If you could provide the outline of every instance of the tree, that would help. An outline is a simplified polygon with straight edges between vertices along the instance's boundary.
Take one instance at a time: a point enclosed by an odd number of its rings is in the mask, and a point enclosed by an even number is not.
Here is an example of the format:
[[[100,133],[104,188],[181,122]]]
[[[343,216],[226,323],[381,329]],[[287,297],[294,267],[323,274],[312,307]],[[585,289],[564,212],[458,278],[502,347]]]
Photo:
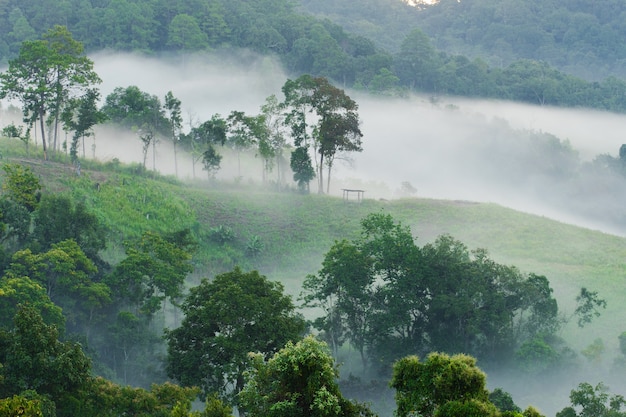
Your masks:
[[[165,115],[160,101],[158,97],[142,91],[136,86],[130,86],[126,88],[118,87],[106,97],[104,105],[101,109],[110,122],[129,129],[137,133],[143,145],[143,165],[146,169],[148,152],[152,145],[153,151],[153,169],[155,169],[156,145],[159,135],[171,137],[171,127],[170,122]]]
[[[203,167],[207,172],[209,179],[211,179],[219,169],[222,156],[216,151],[216,146],[223,146],[227,138],[227,121],[218,114],[214,114],[211,119],[192,129],[187,138],[187,142],[192,154],[192,162],[195,176],[195,163],[200,160],[203,162]]]
[[[61,116],[65,129],[74,132],[70,146],[70,156],[74,164],[78,158],[78,143],[81,138],[82,140],[83,159],[85,156],[85,147],[84,138],[93,135],[92,127],[96,125],[104,122],[107,118],[105,114],[97,108],[100,97],[99,90],[91,88],[81,97],[70,99],[65,107]]]
[[[14,319],[14,328],[10,330],[0,330],[0,362],[3,366],[0,370],[0,397],[5,397],[19,394],[30,389],[42,395],[47,396],[56,404],[57,409],[62,409],[65,403],[70,403],[78,396],[80,391],[90,379],[90,361],[77,343],[59,341],[59,333],[55,326],[46,325],[41,317],[33,307],[23,305],[18,310]]]
[[[423,363],[417,356],[409,356],[401,359],[393,364],[393,375],[389,386],[396,390],[397,417],[407,417],[413,415],[418,415],[426,417],[443,416],[479,415],[497,417],[497,408],[489,402],[486,386],[486,376],[476,365],[476,360],[469,356],[460,354],[452,356],[441,353],[431,353]],[[488,412],[479,414],[469,413],[465,414],[452,412],[451,408],[468,408],[478,406],[483,408]]]
[[[303,155],[311,149],[316,173],[318,179],[318,189],[319,193],[324,193],[323,169],[327,167],[329,181],[332,166],[337,153],[344,152],[361,151],[361,140],[362,134],[359,127],[358,106],[344,91],[332,85],[327,79],[322,77],[314,78],[309,75],[303,75],[294,81],[289,80],[283,85],[282,90],[285,97],[283,104],[287,112],[285,122],[290,128],[294,143],[296,155],[292,154],[291,162],[294,178],[299,184],[304,181],[310,181],[310,160]],[[314,114],[312,123],[307,114]],[[327,182],[327,193],[330,182]]]
[[[325,256],[322,269],[315,275],[308,275],[303,285],[303,289],[307,293],[304,298],[306,306],[322,308],[326,316],[316,322],[316,328],[323,330],[336,356],[343,334],[344,330],[347,337],[360,354],[364,367],[367,362],[365,352],[374,308],[375,280],[373,261],[361,248],[344,240],[334,244]]]
[[[293,179],[297,182],[299,190],[302,192],[309,192],[309,184],[312,179],[315,178],[315,172],[312,165],[310,156],[307,147],[299,146],[291,153],[290,166],[293,172]]]
[[[174,151],[175,173],[176,177],[178,177],[177,152],[177,145],[179,141],[182,127],[181,101],[175,97],[171,91],[168,91],[165,97],[165,108],[171,132],[171,138]]]
[[[113,273],[108,279],[109,285],[120,300],[124,300],[135,314],[144,314],[150,317],[157,312],[164,302],[168,299],[174,303],[182,294],[182,287],[187,276],[193,269],[191,262],[192,254],[189,247],[183,242],[173,240],[174,235],[162,235],[152,232],[145,232],[139,240],[125,242],[126,258],[117,264]]]
[[[192,385],[201,387],[205,394],[214,392],[232,400],[243,387],[248,352],[258,352],[268,357],[277,351],[289,341],[299,340],[304,330],[305,323],[302,317],[297,313],[290,297],[283,294],[283,286],[279,283],[270,281],[256,271],[245,273],[236,267],[233,271],[216,276],[213,281],[204,280],[196,287],[192,288],[181,307],[186,316],[180,327],[166,332],[168,344],[167,374],[187,386]]]
[[[3,191],[9,199],[26,208],[29,212],[33,212],[37,207],[39,203],[41,186],[40,181],[29,167],[16,163],[4,164],[2,168],[6,175],[2,187]]]
[[[282,417],[293,416],[330,417],[375,416],[367,407],[352,402],[343,397],[337,383],[338,374],[333,358],[329,353],[325,344],[316,340],[312,335],[296,343],[290,342],[268,360],[261,354],[251,354],[252,369],[246,376],[248,381],[239,395],[241,407],[249,417]]]
[[[323,171],[325,164],[328,169],[327,176],[326,193],[329,193],[331,170],[337,153],[344,152],[362,152],[361,141],[362,134],[359,125],[358,105],[342,90],[333,86],[324,78],[315,78],[316,86],[312,99],[314,107],[320,119],[317,132],[319,143],[318,152],[320,157],[318,174],[319,188],[323,192],[324,187],[323,176]]]
[[[261,110],[264,117],[267,133],[268,131],[267,144],[268,151],[266,153],[267,157],[266,164],[266,168],[268,172],[274,167],[269,158],[270,156],[275,158],[277,185],[280,191],[282,180],[282,170],[281,161],[282,163],[284,149],[286,145],[286,133],[284,130],[284,122],[285,120],[280,103],[275,95],[271,95],[266,98],[265,104],[261,106]]]
[[[99,252],[106,248],[106,238],[107,230],[95,214],[89,210],[82,202],[74,203],[69,197],[59,194],[45,194],[42,198],[36,212],[33,230],[33,238],[39,251],[47,251],[55,243],[70,239],[74,240],[85,254],[94,262],[100,264]]]
[[[428,92],[434,91],[436,80],[435,76],[439,65],[437,53],[426,34],[419,29],[415,29],[408,34],[401,44],[400,51],[394,60],[394,69],[402,84],[408,86],[410,89]]]
[[[52,244],[48,251],[41,253],[34,253],[29,249],[19,251],[14,254],[10,266],[6,272],[6,277],[13,279],[23,277],[28,277],[45,288],[47,296],[56,304],[62,308],[65,317],[70,325],[83,331],[88,338],[90,327],[97,318],[96,311],[111,302],[111,291],[106,284],[93,280],[98,270],[91,260],[87,257],[74,240],[65,240],[60,242]]]
[[[169,26],[167,45],[173,48],[185,51],[195,51],[207,48],[208,44],[208,37],[201,29],[196,19],[192,16],[185,14],[177,14],[172,20]]]
[[[626,416],[626,411],[622,411],[622,407],[626,406],[626,401],[622,395],[609,395],[608,387],[602,383],[597,384],[594,388],[590,383],[583,382],[578,385],[577,389],[572,390],[570,394],[570,400],[573,407],[567,407],[556,414],[556,417],[622,417]],[[580,410],[578,413],[576,409]]]
[[[56,130],[64,106],[70,97],[80,96],[81,92],[100,82],[99,78],[93,70],[93,62],[84,55],[83,45],[79,42],[74,40],[66,27],[58,25],[48,31],[41,40],[27,41],[23,42],[18,57],[10,61],[7,72],[0,74],[0,97],[20,100],[23,114],[29,130],[39,119],[44,156],[47,160],[47,145],[44,126],[46,114],[51,114],[55,135],[52,149],[56,150]]]
[[[599,317],[600,315],[599,308],[606,308],[606,300],[599,298],[597,291],[590,291],[586,288],[582,286],[580,293],[576,298],[577,305],[574,314],[578,319],[577,323],[580,328],[584,327],[584,325],[590,323],[593,319],[593,317]]]

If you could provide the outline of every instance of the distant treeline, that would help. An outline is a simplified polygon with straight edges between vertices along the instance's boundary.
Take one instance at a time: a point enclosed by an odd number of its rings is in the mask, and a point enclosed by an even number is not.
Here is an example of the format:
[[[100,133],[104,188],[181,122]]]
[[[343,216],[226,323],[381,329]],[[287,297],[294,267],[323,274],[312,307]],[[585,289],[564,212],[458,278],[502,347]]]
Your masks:
[[[423,11],[424,21],[414,20],[414,31],[404,32],[398,49],[387,49],[375,42],[376,32],[363,31],[368,37],[347,32],[343,27],[328,20],[305,14],[290,0],[261,0],[253,2],[226,0],[109,0],[98,1],[74,0],[8,0],[0,17],[0,58],[6,62],[17,54],[22,41],[35,38],[55,24],[65,25],[88,51],[107,49],[162,54],[236,48],[246,48],[262,54],[277,54],[291,75],[309,74],[330,78],[343,87],[353,87],[384,94],[403,94],[409,90],[434,95],[453,95],[514,100],[544,105],[596,108],[620,112],[626,111],[626,82],[612,76],[601,82],[590,82],[568,75],[541,61],[543,56],[526,54],[512,55],[500,61],[504,65],[490,66],[497,48],[512,49],[508,41],[530,37],[526,32],[496,36],[485,22],[467,19],[467,27],[455,27],[455,33],[465,33],[467,43],[474,43],[469,34],[480,40],[490,33],[498,41],[490,53],[460,46],[446,49],[462,51],[463,55],[446,53],[434,48],[447,45],[439,36],[434,45],[426,33],[432,34],[435,21],[445,22],[448,15],[438,11],[458,7],[481,2],[440,2],[438,7]],[[408,17],[417,16],[416,10],[401,5],[388,8],[400,24],[406,24]],[[513,22],[518,9],[532,8],[534,1],[507,8],[506,21]],[[541,51],[550,46],[539,37],[527,50]],[[363,10],[377,10],[372,1],[358,2]],[[573,25],[580,33],[570,39],[584,39],[584,27]],[[494,5],[483,14],[495,21]],[[481,53],[491,60],[466,58]],[[624,38],[615,29],[613,40]],[[602,54],[620,53],[610,48]],[[577,50],[579,43],[573,42],[571,47]],[[568,6],[572,13],[578,9]],[[366,27],[369,20],[361,20]]]
[[[625,16],[622,2],[618,0],[528,0],[524,1],[506,0],[441,0],[436,4],[419,8],[407,6],[399,0],[363,0],[356,2],[349,0],[301,0],[304,9],[319,17],[326,17],[349,31],[372,39],[378,44],[389,50],[398,51],[402,40],[414,27],[419,27],[431,38],[437,48],[449,54],[461,54],[471,57],[480,57],[490,64],[500,67],[508,65],[519,59],[529,59],[544,61],[562,71],[589,80],[597,81],[612,75],[622,78],[626,75],[626,46],[623,41],[626,34]]]

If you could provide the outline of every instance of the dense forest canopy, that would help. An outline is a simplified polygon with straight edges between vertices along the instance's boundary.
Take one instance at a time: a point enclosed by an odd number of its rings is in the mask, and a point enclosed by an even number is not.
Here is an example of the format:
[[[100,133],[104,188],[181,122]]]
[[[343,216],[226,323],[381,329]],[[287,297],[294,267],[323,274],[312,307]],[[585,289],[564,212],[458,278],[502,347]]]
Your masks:
[[[624,52],[620,41],[623,29],[613,3],[594,3],[594,7],[571,2],[560,6],[556,2],[492,3],[481,1],[442,1],[430,6],[412,7],[398,0],[293,2],[285,0],[270,0],[255,2],[215,0],[175,1],[138,1],[116,0],[103,2],[67,0],[61,2],[47,1],[4,2],[0,22],[0,60],[6,62],[17,55],[22,41],[35,39],[55,25],[65,25],[75,38],[82,42],[89,53],[105,49],[163,55],[237,48],[278,56],[288,73],[297,76],[307,73],[328,78],[344,88],[357,88],[380,94],[404,94],[411,91],[429,94],[495,98],[547,105],[595,108],[626,112],[625,96],[626,84],[621,80]]]
[[[143,0],[16,2],[5,0],[0,5],[5,30],[0,52],[9,69],[0,75],[0,97],[20,101],[23,125],[3,127],[10,161],[3,164],[0,224],[0,412],[50,416],[147,415],[169,417],[230,416],[232,406],[259,416],[311,415],[316,416],[373,416],[370,407],[343,397],[340,387],[355,396],[375,390],[396,389],[396,415],[466,416],[521,417],[542,415],[531,406],[522,413],[506,392],[486,390],[486,377],[475,364],[514,374],[519,384],[598,366],[607,353],[600,337],[577,352],[560,333],[571,321],[581,328],[598,319],[608,303],[597,290],[582,285],[565,311],[557,301],[549,277],[496,262],[483,247],[472,250],[446,232],[420,247],[412,230],[384,212],[391,206],[380,202],[362,208],[325,201],[324,218],[312,228],[330,230],[336,241],[328,248],[325,241],[307,245],[303,227],[315,217],[309,211],[309,183],[317,177],[319,194],[329,193],[333,163],[347,152],[362,152],[359,105],[338,86],[403,97],[415,92],[427,94],[434,109],[440,95],[506,99],[541,104],[626,111],[626,83],[615,77],[592,83],[560,71],[540,57],[498,53],[528,41],[527,50],[541,50],[545,43],[524,26],[534,12],[548,14],[556,4],[487,3],[445,0],[432,5],[389,3],[388,10],[410,23],[395,47],[372,41],[364,23],[358,36],[331,21],[304,14],[293,1]],[[87,52],[109,49],[172,57],[243,48],[279,58],[289,74],[299,75],[283,83],[283,97],[269,96],[256,116],[235,110],[183,128],[182,101],[170,90],[161,98],[136,86],[116,87],[98,109],[100,79]],[[616,157],[604,155],[584,164],[569,143],[547,133],[515,130],[493,119],[460,165],[467,172],[497,178],[515,190],[527,183],[544,199],[585,199],[584,185],[607,188],[626,182],[626,144]],[[276,202],[291,193],[290,205],[305,211],[290,221],[275,213],[261,215],[264,229],[240,225],[255,212],[242,208],[242,199],[225,208],[205,194],[207,184],[215,188],[224,148],[236,156],[238,169],[234,187],[242,187],[241,156],[261,159],[260,186],[250,180],[249,190],[268,192]],[[142,142],[143,163],[124,167],[117,158],[103,165],[85,158],[85,138],[94,135],[93,127],[104,122]],[[624,398],[609,395],[607,386],[582,383],[570,395],[571,404],[558,417],[597,415],[623,416]],[[472,27],[476,16],[504,25],[504,32],[488,27],[502,41],[482,60],[479,48],[466,52],[445,30],[452,27],[467,42],[488,45]],[[258,265],[276,273],[294,250],[303,257],[288,259],[301,296],[299,306],[281,284],[257,272]],[[207,174],[199,189],[185,189],[178,179],[178,151],[194,166],[200,163]],[[363,381],[352,376],[340,386],[334,359],[344,353],[361,359]],[[166,139],[172,145],[176,176],[163,179],[158,172],[155,155]],[[598,39],[621,33],[599,9],[572,2],[565,12],[594,16],[608,28]],[[571,212],[600,211],[612,224],[625,227],[619,197],[602,210],[578,204]],[[289,150],[294,183],[267,179]],[[619,355],[610,357],[618,373],[626,369],[626,332],[619,334]],[[48,188],[40,174],[50,167],[59,171],[56,186]],[[318,273],[300,274],[304,263],[323,257]],[[441,25],[446,10],[466,19],[463,24]],[[361,233],[346,228],[370,207],[379,208],[360,219]],[[37,121],[42,149],[29,147]],[[192,399],[206,399],[204,412],[191,411]],[[369,1],[362,8],[373,16],[382,4]],[[512,27],[523,27],[514,40],[505,36]],[[485,153],[496,161],[478,169]],[[576,43],[577,34],[567,31],[560,37]],[[596,56],[622,53],[609,47]],[[30,152],[42,157],[44,162],[29,161]],[[307,322],[299,309],[313,309]],[[415,193],[412,184],[405,183],[402,192]],[[70,136],[61,144],[61,126]],[[434,36],[433,28],[444,28],[441,37]],[[81,162],[93,169],[85,174]],[[149,188],[147,178],[158,180]]]
[[[301,0],[304,9],[338,23],[347,30],[370,38],[391,50],[398,51],[401,41],[412,28],[418,27],[430,36],[437,48],[450,54],[481,58],[495,66],[506,66],[518,59],[529,59],[546,62],[562,71],[591,80],[600,80],[611,75],[622,77],[626,74],[626,50],[622,41],[626,33],[623,4],[617,0],[580,1],[558,0],[543,1],[443,0],[435,2],[416,2],[418,7],[411,7],[394,0],[367,0],[356,3],[348,0],[331,1],[327,0]]]

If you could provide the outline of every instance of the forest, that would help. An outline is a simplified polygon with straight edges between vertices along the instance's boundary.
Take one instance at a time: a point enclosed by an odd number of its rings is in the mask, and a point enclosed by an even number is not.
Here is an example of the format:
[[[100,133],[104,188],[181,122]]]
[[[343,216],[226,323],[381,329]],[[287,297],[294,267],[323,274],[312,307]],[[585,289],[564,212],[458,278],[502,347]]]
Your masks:
[[[380,94],[426,93],[435,96],[466,96],[512,100],[551,106],[588,107],[619,112],[626,110],[626,85],[623,81],[622,20],[614,9],[620,5],[614,1],[595,2],[592,8],[568,1],[538,2],[442,1],[421,11],[399,1],[383,0],[298,3],[285,0],[268,0],[253,2],[216,0],[178,1],[136,1],[118,0],[101,2],[74,0],[19,1],[5,0],[1,16],[0,58],[5,62],[16,56],[23,41],[36,39],[56,24],[65,25],[90,53],[105,49],[164,55],[183,52],[245,48],[258,53],[278,56],[289,73],[298,76],[304,74],[326,77],[344,88],[353,87]],[[379,44],[387,36],[395,40],[396,45]],[[321,12],[327,13],[319,17],[303,11]],[[464,22],[473,22],[474,27],[466,27]],[[489,19],[489,30],[485,30],[485,22]]]
[[[4,49],[8,68],[0,74],[0,97],[12,101],[3,114],[2,162],[0,206],[0,409],[7,415],[60,416],[228,416],[232,414],[256,416],[416,416],[542,416],[534,405],[517,406],[510,392],[488,385],[487,374],[505,371],[517,378],[517,387],[537,379],[558,379],[610,359],[617,373],[626,365],[626,332],[614,334],[617,356],[609,359],[602,337],[587,341],[583,350],[571,344],[571,334],[596,324],[616,297],[597,290],[598,281],[569,282],[570,299],[556,298],[549,262],[519,266],[498,261],[484,246],[472,248],[445,229],[419,245],[413,228],[389,213],[414,200],[350,203],[330,197],[336,164],[367,147],[357,94],[401,98],[413,93],[426,94],[435,108],[443,95],[506,99],[530,103],[622,111],[623,82],[615,77],[599,82],[569,76],[543,62],[523,59],[498,69],[476,59],[440,51],[421,29],[410,30],[396,51],[388,52],[361,35],[351,35],[332,22],[301,14],[296,4],[278,1],[172,3],[115,1],[62,3],[57,17],[25,2],[4,4],[12,30]],[[102,81],[88,53],[106,48],[167,56],[237,47],[277,56],[290,76],[276,93],[265,97],[256,115],[235,108],[184,124],[183,103],[170,89],[162,98],[134,85],[119,86],[102,98],[99,88]],[[532,165],[538,194],[560,201],[557,191],[585,204],[589,188],[598,193],[625,182],[626,145],[584,164],[567,141],[543,132],[516,130],[500,120],[489,121],[479,151],[489,153],[495,162],[479,174],[499,177],[505,185],[524,182]],[[603,384],[582,381],[569,388],[569,403],[555,404],[557,417],[626,415],[626,401]],[[103,125],[141,144],[140,162],[130,164],[87,157],[87,143]],[[616,198],[598,214],[596,208],[574,203],[573,212],[593,211],[613,227],[624,228],[624,218]],[[160,174],[156,156],[167,145],[174,162],[173,176]],[[622,264],[613,260],[595,272],[614,280]],[[237,168],[234,182],[224,182],[219,175],[227,159]],[[350,374],[339,380],[338,361],[348,362]],[[251,160],[261,168],[244,184]],[[178,170],[191,167],[194,176],[183,181]],[[407,181],[400,190],[407,197],[417,192]],[[447,2],[411,11],[432,13]],[[302,34],[285,37],[289,21]],[[257,26],[242,24],[259,17]],[[605,244],[622,247],[621,239]],[[470,68],[465,79],[458,70]]]

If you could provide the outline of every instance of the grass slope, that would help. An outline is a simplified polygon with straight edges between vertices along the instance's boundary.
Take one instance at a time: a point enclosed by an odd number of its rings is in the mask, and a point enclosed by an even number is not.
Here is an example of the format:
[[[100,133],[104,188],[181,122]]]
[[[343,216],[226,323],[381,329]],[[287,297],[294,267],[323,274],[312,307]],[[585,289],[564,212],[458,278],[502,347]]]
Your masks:
[[[601,336],[610,351],[617,351],[617,337],[626,327],[621,321],[622,300],[626,299],[624,280],[626,273],[626,239],[519,212],[492,204],[424,199],[407,199],[383,201],[365,199],[362,203],[344,202],[342,198],[263,191],[249,185],[183,184],[171,178],[150,178],[132,173],[139,168],[92,164],[91,169],[84,168],[79,177],[70,165],[23,158],[18,161],[32,167],[44,183],[44,192],[66,193],[87,204],[109,228],[110,242],[105,257],[114,263],[123,256],[123,240],[148,230],[167,231],[190,228],[201,244],[195,258],[196,270],[191,283],[201,277],[210,277],[238,265],[245,269],[257,269],[271,279],[283,282],[290,294],[297,295],[305,275],[318,271],[323,255],[335,240],[356,238],[360,229],[359,221],[368,213],[384,211],[411,228],[420,247],[445,232],[462,241],[471,249],[486,248],[497,262],[514,265],[523,271],[546,275],[550,281],[564,313],[572,314],[575,296],[582,285],[597,292],[608,301],[608,307],[600,319],[581,331],[572,323],[565,328],[563,336],[579,351]],[[223,244],[212,239],[213,229],[220,226],[231,228],[234,238]],[[246,255],[246,244],[255,238],[263,244],[260,254],[254,257]]]

